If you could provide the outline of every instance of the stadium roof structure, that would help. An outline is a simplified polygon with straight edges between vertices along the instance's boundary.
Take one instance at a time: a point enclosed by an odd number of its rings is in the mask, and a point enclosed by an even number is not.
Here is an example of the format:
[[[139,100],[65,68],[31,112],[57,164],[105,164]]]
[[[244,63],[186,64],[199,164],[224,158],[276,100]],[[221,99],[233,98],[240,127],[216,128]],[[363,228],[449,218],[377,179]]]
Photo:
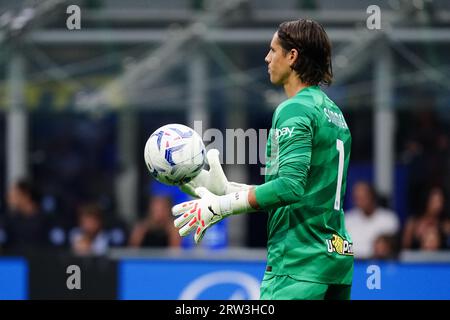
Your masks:
[[[111,61],[109,56],[100,63],[102,48],[110,46],[129,48],[139,46],[143,48],[126,68],[120,66],[116,78],[88,94],[80,95],[79,104],[86,106],[127,104],[142,101],[141,92],[151,88],[192,53],[201,48],[201,43],[214,43],[219,47],[233,45],[243,49],[248,46],[265,45],[269,41],[277,24],[282,21],[304,17],[316,19],[325,25],[331,39],[338,49],[334,55],[334,65],[337,82],[344,82],[373,59],[380,42],[403,43],[450,43],[450,4],[444,0],[420,0],[416,1],[402,0],[381,1],[378,5],[382,11],[382,29],[374,31],[366,28],[367,9],[374,1],[364,0],[349,0],[336,2],[332,0],[287,0],[274,2],[269,0],[235,0],[229,1],[207,0],[133,0],[129,1],[109,0],[68,1],[64,0],[33,1],[29,0],[9,1],[1,0],[0,5],[0,40],[15,47],[14,51],[31,48],[32,56],[46,71],[38,73],[40,77],[77,83],[71,76],[84,70],[92,70]],[[80,5],[83,24],[81,30],[70,31],[66,29],[66,9],[69,4]],[[70,68],[74,58],[84,68]],[[94,51],[97,58],[91,58]]]

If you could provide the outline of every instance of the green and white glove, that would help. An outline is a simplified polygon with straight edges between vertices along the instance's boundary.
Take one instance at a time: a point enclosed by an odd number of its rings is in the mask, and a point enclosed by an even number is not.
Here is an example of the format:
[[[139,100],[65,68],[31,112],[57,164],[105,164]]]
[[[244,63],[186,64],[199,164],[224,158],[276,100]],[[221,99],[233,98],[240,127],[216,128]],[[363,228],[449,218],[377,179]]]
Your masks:
[[[232,193],[221,196],[215,195],[203,187],[193,190],[201,199],[189,201],[176,205],[172,209],[172,214],[179,217],[174,222],[175,227],[179,229],[180,236],[186,236],[194,230],[196,230],[194,239],[197,244],[201,241],[207,229],[224,218],[230,215],[253,211],[255,210],[250,206],[248,199],[248,190]]]
[[[188,183],[181,186],[180,189],[184,192],[194,197],[201,197],[195,193],[195,189],[202,187],[206,188],[215,195],[223,195],[241,191],[248,190],[253,186],[228,181],[222,168],[219,157],[220,153],[217,149],[212,149],[207,152],[207,161],[210,168],[208,171],[203,169],[200,174]]]

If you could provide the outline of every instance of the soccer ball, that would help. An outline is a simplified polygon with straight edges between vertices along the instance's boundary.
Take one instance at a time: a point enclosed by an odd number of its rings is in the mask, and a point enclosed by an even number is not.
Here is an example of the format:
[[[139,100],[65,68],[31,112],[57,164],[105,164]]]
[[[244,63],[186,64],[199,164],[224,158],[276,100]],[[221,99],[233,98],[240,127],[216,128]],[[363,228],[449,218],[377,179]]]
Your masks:
[[[200,136],[192,129],[184,125],[178,124],[169,124],[161,127],[151,134],[146,143],[144,151],[144,157],[147,168],[155,179],[162,183],[169,185],[181,185],[190,181],[198,175],[202,169],[205,163],[205,146]]]

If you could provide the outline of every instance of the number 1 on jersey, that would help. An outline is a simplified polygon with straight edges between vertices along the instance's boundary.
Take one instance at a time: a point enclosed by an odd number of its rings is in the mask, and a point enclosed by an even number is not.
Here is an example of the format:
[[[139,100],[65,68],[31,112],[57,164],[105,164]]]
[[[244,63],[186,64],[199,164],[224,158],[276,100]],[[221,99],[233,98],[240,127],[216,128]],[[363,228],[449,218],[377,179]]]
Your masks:
[[[341,192],[343,175],[345,155],[344,152],[344,144],[342,140],[337,139],[336,142],[336,149],[338,150],[339,154],[338,175],[337,182],[336,197],[335,195],[334,209],[339,211],[341,208]]]

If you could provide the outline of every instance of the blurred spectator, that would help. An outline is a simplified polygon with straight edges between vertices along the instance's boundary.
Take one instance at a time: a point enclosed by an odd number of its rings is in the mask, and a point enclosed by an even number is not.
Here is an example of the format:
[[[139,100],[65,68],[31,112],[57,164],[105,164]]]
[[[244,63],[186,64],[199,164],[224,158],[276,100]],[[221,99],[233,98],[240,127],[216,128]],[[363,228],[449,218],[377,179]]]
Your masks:
[[[386,259],[396,259],[398,254],[397,237],[390,235],[382,235],[377,237],[374,243],[373,254],[372,258],[375,259],[385,260]]]
[[[436,251],[442,249],[443,249],[443,245],[442,234],[439,228],[435,227],[430,227],[426,228],[420,240],[420,250],[429,251]]]
[[[414,113],[412,121],[411,130],[405,142],[405,146],[402,155],[403,162],[409,164],[408,193],[410,211],[415,215],[421,214],[421,202],[423,202],[422,195],[428,191],[428,186],[435,185],[448,186],[449,180],[449,162],[450,144],[448,134],[436,113],[429,108],[422,107]]]
[[[444,246],[446,249],[450,249],[450,220],[448,217],[444,222],[442,227]]]
[[[170,197],[162,196],[154,196],[149,200],[148,205],[147,214],[144,219],[136,224],[130,236],[129,245],[133,247],[179,247],[181,240],[179,234],[174,226],[171,211],[172,204],[171,203]]]
[[[352,238],[353,242],[353,246],[356,258],[364,259],[371,258],[374,253],[375,240],[382,235],[393,235],[397,233],[399,229],[399,220],[396,214],[392,211],[378,206],[376,193],[372,186],[365,182],[357,182],[353,189],[353,200],[356,207],[345,213],[345,221],[346,227]]]
[[[30,181],[20,180],[12,186],[8,193],[7,198],[8,214],[5,220],[5,237],[6,247],[10,250],[16,252],[17,250],[21,251],[48,245],[47,228],[47,221],[46,216],[40,211],[40,199],[39,194],[35,186]]]
[[[105,254],[109,247],[109,238],[107,233],[103,228],[103,218],[101,210],[99,206],[95,204],[87,204],[81,206],[78,211],[78,226],[70,232],[70,242],[73,253],[81,255],[100,255]]]
[[[438,187],[430,189],[426,202],[424,211],[420,215],[409,218],[406,224],[403,235],[402,244],[403,249],[418,249],[435,250],[445,246],[445,239],[441,239],[441,238],[450,236],[449,218],[444,215],[445,209],[445,198],[444,191]]]

